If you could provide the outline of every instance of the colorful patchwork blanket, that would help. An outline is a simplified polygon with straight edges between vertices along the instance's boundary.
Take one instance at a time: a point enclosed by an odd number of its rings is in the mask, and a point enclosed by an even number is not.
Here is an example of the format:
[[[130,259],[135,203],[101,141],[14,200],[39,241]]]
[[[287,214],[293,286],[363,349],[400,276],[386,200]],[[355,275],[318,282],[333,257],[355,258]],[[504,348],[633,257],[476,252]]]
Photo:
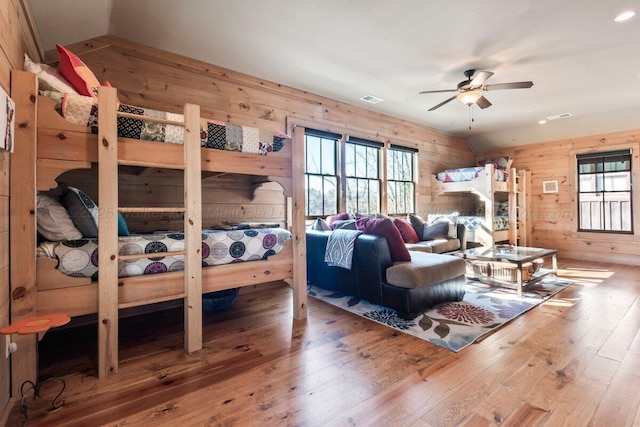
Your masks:
[[[436,174],[436,179],[442,182],[458,182],[471,181],[479,177],[484,172],[485,168],[480,166],[478,167],[471,167],[447,170]],[[494,170],[494,181],[508,181],[508,171],[507,171],[496,168]]]
[[[231,230],[202,230],[202,267],[265,259],[281,251],[284,247],[284,241],[292,237],[288,230],[280,228],[263,228],[259,229]],[[133,235],[119,238],[119,255],[148,253],[149,257],[118,262],[119,277],[126,277],[184,270],[184,255],[154,257],[153,253],[184,250],[184,232],[159,232],[157,233]],[[42,253],[59,260],[58,270],[66,275],[78,277],[91,277],[96,281],[98,276],[98,241],[94,237],[58,242],[48,242],[40,247]]]
[[[285,139],[289,138],[286,134],[245,126],[235,125],[201,118],[200,127],[201,147],[258,154],[264,155],[280,150],[283,146]],[[118,136],[124,138],[140,139],[151,141],[181,144],[184,139],[184,128],[180,126],[145,121],[143,117],[150,117],[163,119],[171,121],[183,121],[183,115],[123,104],[119,104],[119,111],[141,116],[141,119],[125,117],[118,117]],[[98,111],[97,98],[73,94],[65,94],[61,103],[62,116],[70,122],[91,128],[92,133],[98,134]]]

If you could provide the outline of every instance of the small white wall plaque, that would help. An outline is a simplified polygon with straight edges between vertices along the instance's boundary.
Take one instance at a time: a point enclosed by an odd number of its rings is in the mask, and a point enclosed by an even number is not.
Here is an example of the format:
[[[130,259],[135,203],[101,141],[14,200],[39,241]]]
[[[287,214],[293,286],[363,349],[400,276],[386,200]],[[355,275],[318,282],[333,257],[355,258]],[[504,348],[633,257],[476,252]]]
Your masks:
[[[548,181],[543,181],[543,192],[544,194],[553,193],[558,193],[558,181],[556,180],[552,180]]]
[[[0,86],[0,148],[8,151],[13,152],[13,138],[15,126],[15,103],[4,90]]]

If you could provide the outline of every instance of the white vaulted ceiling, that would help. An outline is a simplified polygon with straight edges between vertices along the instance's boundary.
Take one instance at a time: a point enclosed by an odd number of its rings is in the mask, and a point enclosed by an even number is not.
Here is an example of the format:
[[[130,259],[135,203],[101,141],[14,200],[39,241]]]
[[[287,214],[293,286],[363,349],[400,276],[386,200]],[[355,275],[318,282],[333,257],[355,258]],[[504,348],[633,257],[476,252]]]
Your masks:
[[[117,36],[354,105],[415,122],[468,138],[477,152],[516,145],[640,128],[640,0],[487,0],[483,1],[401,0],[181,0],[30,0],[45,50],[53,49],[56,43],[69,44],[105,34]],[[470,108],[454,100],[431,113],[426,110],[454,94],[446,93],[418,95],[418,91],[455,88],[466,69],[488,70],[495,73],[486,84],[531,80],[535,83],[531,89],[502,90],[484,93],[493,105],[486,109],[472,108],[474,121],[469,130]],[[628,21],[615,24],[614,17],[624,10],[636,10],[639,15]],[[376,106],[359,100],[366,94],[385,99]],[[571,112],[572,117],[538,124],[543,118]]]

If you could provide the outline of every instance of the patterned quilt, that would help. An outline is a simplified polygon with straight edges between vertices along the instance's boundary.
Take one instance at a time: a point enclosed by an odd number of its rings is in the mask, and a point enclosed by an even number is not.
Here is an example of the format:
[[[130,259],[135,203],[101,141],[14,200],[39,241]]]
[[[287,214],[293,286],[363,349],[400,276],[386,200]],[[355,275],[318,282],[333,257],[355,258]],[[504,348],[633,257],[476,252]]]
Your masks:
[[[467,230],[475,230],[482,227],[486,221],[484,216],[458,216],[458,223],[464,224]],[[508,216],[495,216],[494,219],[494,231],[509,230],[509,220]]]
[[[270,152],[279,151],[283,146],[284,140],[288,138],[286,134],[245,126],[234,125],[212,120],[201,119],[200,126],[201,147],[266,155]],[[117,117],[119,137],[180,144],[184,141],[184,128],[180,126],[150,122],[139,119],[124,117]],[[97,98],[73,94],[64,94],[61,105],[62,115],[70,122],[91,128],[92,133],[97,134],[98,130],[98,111]],[[120,103],[119,111],[146,117],[151,117],[175,121],[183,121],[183,115],[128,105]]]
[[[471,181],[481,176],[485,168],[481,166],[476,167],[471,167],[447,170],[436,174],[436,179],[442,182],[460,182]],[[503,182],[508,180],[508,172],[494,167],[494,181],[503,181]]]
[[[281,251],[284,247],[284,241],[292,237],[288,230],[279,228],[263,228],[259,229],[233,230],[202,230],[202,267],[264,259]],[[98,276],[98,244],[97,239],[84,238],[53,243],[48,243],[48,248],[42,250],[59,261],[58,270],[66,275],[78,277],[90,277],[96,281]],[[133,235],[119,238],[119,255],[180,251],[184,249],[184,232],[163,232],[159,233]],[[152,257],[119,262],[119,277],[126,277],[184,270],[184,256]]]

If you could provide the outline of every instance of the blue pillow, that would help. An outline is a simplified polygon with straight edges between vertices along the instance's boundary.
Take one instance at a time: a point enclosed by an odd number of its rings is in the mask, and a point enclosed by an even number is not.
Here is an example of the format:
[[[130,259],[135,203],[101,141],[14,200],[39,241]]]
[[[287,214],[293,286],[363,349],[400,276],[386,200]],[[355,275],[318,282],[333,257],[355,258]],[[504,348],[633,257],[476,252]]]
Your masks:
[[[118,236],[129,236],[129,232],[127,224],[124,218],[121,214],[122,213],[118,212]]]

